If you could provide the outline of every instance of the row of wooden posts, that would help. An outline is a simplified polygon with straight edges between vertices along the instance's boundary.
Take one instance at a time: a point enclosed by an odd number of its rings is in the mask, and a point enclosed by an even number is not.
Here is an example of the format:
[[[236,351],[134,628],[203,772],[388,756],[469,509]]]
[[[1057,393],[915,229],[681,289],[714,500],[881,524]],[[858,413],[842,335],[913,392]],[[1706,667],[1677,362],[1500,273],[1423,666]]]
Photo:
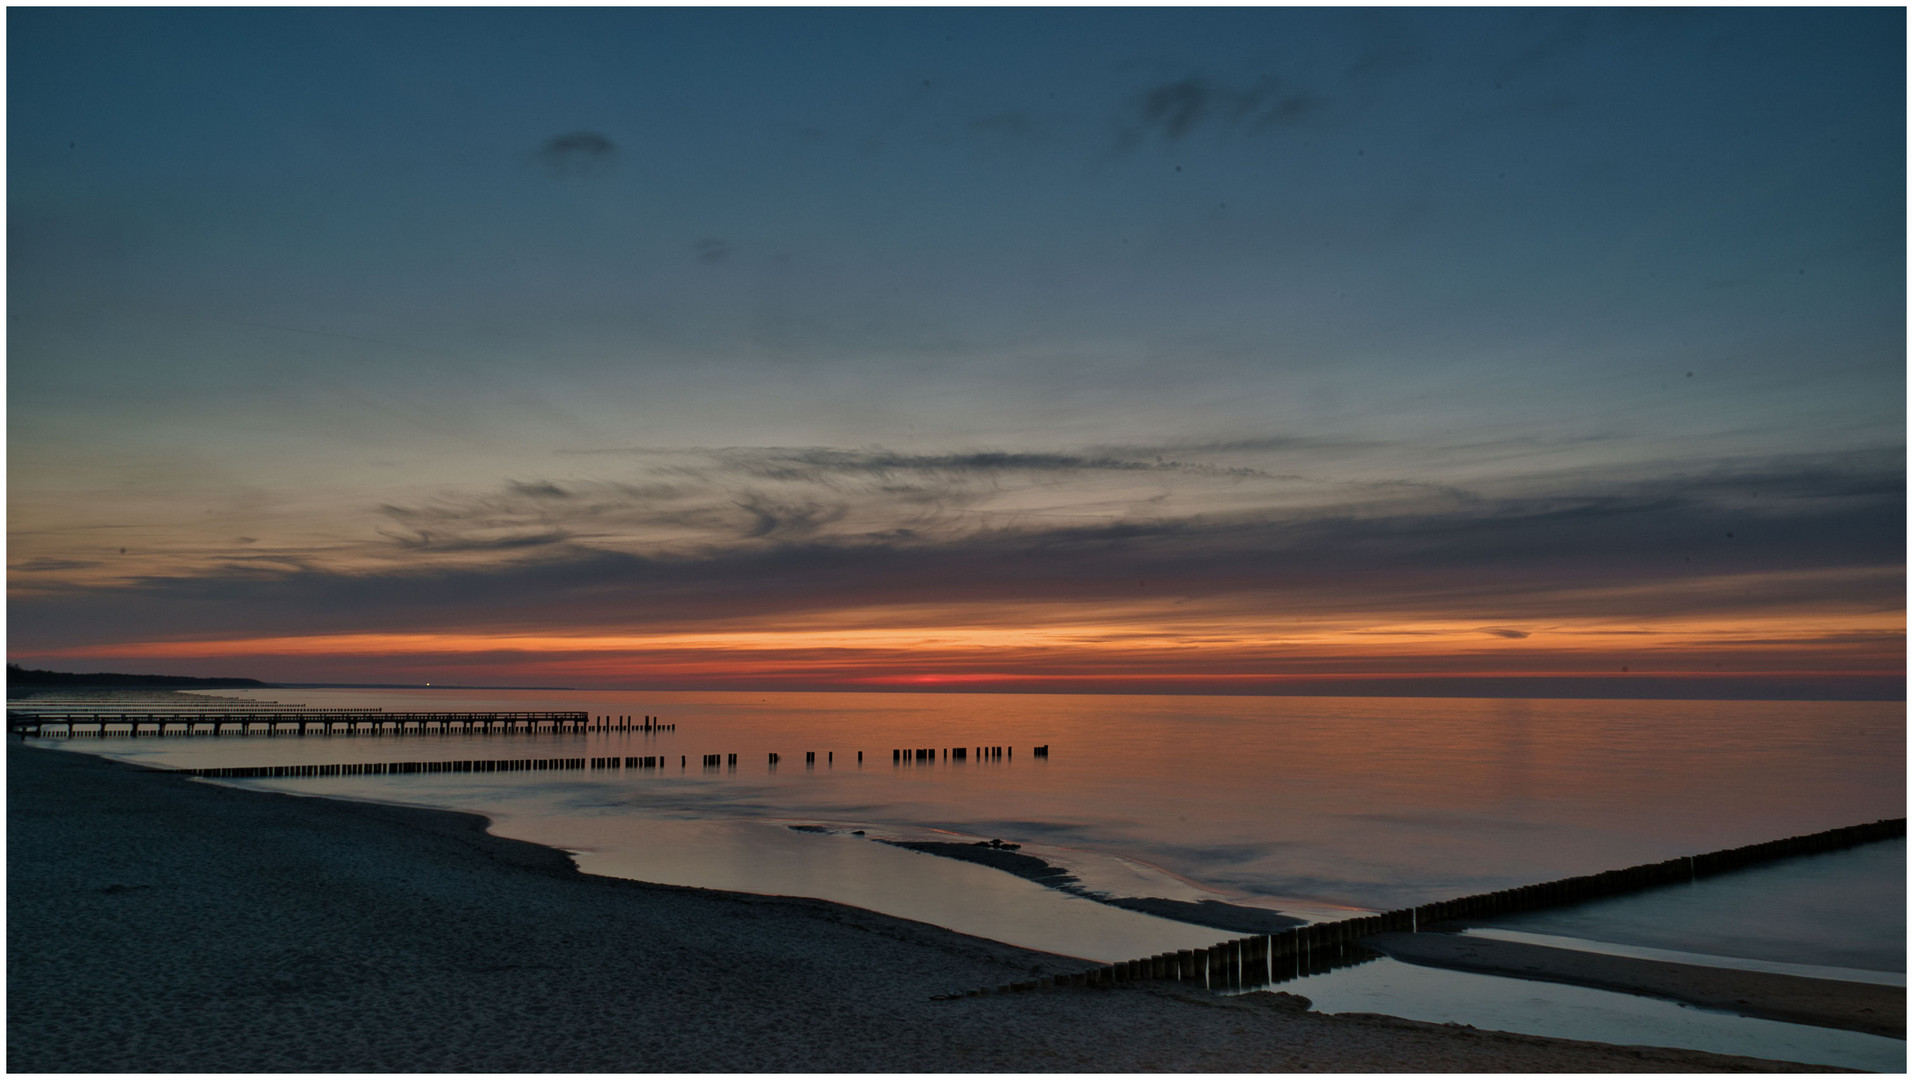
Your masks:
[[[1178,981],[1219,990],[1246,990],[1379,960],[1380,954],[1357,944],[1353,938],[1330,934],[1312,935],[1302,931],[1321,930],[1337,924],[1316,924],[1280,934],[1232,940],[1206,948],[1171,952],[1076,972],[947,995],[937,995],[938,999],[1024,992],[1050,987],[1096,988],[1143,981]]]
[[[768,756],[768,763],[773,769],[781,762],[781,755],[772,751]],[[815,766],[815,752],[805,752],[806,766]],[[827,751],[827,764],[834,764],[834,751]],[[860,766],[863,761],[863,751],[856,751],[856,761]]]
[[[1906,819],[1898,817],[1779,840],[1466,897],[1345,920],[1301,926],[1275,934],[1226,941],[1205,949],[1186,950],[1107,965],[1084,971],[951,994],[944,998],[1033,990],[1051,986],[1104,987],[1144,980],[1180,981],[1217,989],[1243,989],[1278,983],[1376,959],[1378,954],[1359,945],[1360,939],[1383,932],[1417,932],[1427,927],[1568,905],[1673,884],[1679,884],[1781,858],[1832,851],[1906,835]]]
[[[543,770],[661,769],[668,767],[668,756],[603,756],[574,758],[512,759],[405,762],[373,762],[318,765],[238,766],[189,768],[157,770],[207,778],[233,779],[522,771]],[[738,754],[702,754],[701,763],[705,768],[736,767]],[[780,754],[769,753],[769,764],[774,768],[780,760]],[[806,752],[806,765],[815,765],[815,752]],[[680,769],[688,768],[688,755],[680,755]],[[834,752],[827,752],[827,763],[834,763]],[[862,764],[863,752],[857,751],[857,763]]]
[[[893,749],[893,763],[936,762],[939,758],[939,748],[915,748],[911,749]],[[980,760],[999,760],[1013,757],[1013,747],[999,746],[975,747],[974,756]],[[941,748],[941,761],[965,761],[971,757],[971,748],[963,747]],[[1032,752],[1034,757],[1047,758],[1049,753],[1048,745],[1034,747]]]
[[[660,722],[658,717],[647,715],[637,717],[622,716],[596,716],[586,730],[613,732],[640,731],[644,732],[675,731],[675,724],[667,724]]]
[[[667,755],[563,758],[351,763],[342,764],[208,767],[156,770],[200,777],[233,779],[528,771],[630,769],[660,769],[669,767]],[[725,755],[703,755],[703,765],[711,768],[722,764]],[[688,755],[680,755],[680,769],[688,767]],[[731,754],[728,762],[735,767],[736,755]]]
[[[564,770],[613,767],[594,763],[613,759],[589,758],[548,758],[447,761],[371,762],[313,765],[207,767],[157,770],[206,778],[270,778],[529,771]],[[634,764],[639,761],[663,760],[650,758],[627,758],[633,768],[654,766]]]
[[[199,777],[232,779],[530,771],[625,769],[660,769],[668,767],[668,757],[661,755],[530,759],[524,758],[480,760],[348,763],[344,764],[209,767],[155,770]],[[724,755],[704,755],[704,762],[708,767]],[[687,767],[688,756],[680,754],[680,769]],[[729,755],[734,765],[736,755]]]

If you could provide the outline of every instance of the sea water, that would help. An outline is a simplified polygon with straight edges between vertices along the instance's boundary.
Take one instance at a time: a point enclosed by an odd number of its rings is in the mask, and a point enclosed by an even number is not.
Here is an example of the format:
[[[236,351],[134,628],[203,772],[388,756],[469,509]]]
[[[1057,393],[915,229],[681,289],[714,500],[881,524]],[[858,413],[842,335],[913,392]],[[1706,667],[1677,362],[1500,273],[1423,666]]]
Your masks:
[[[486,691],[224,690],[219,696],[391,711],[581,710],[596,716],[658,716],[675,731],[519,735],[251,736],[44,740],[162,767],[596,756],[663,756],[665,769],[246,780],[276,790],[477,811],[494,819],[494,832],[574,851],[584,870],[651,881],[830,899],[1064,955],[1107,961],[1208,944],[1236,935],[1094,903],[990,869],[886,845],[879,840],[1009,841],[1074,873],[1083,888],[1115,895],[1219,900],[1317,919],[1394,908],[1905,814],[1903,703],[1736,702],[970,694]],[[1816,894],[1816,871],[1791,869],[1796,894],[1847,897],[1872,912],[1899,907],[1898,936],[1879,933],[1880,920],[1812,908],[1803,927],[1800,904],[1749,904],[1728,946],[1716,935],[1719,905],[1527,927],[1538,932],[1616,940],[1701,952],[1835,955],[1840,966],[1904,972],[1904,845]],[[702,768],[703,754],[737,755],[737,767]],[[932,762],[914,761],[915,748],[937,750]]]

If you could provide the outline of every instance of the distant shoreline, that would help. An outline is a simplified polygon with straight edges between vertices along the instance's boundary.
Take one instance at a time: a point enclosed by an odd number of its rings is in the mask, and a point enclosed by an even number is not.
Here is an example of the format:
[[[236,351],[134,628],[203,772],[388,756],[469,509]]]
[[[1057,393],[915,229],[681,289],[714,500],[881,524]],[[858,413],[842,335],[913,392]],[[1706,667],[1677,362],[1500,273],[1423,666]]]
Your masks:
[[[578,688],[562,686],[517,686],[420,683],[322,683],[268,682],[249,678],[180,676],[116,673],[70,673],[14,668],[8,668],[7,688],[10,694],[15,690],[72,689],[127,690],[253,689],[262,690],[313,689],[408,690],[461,690],[571,692]]]
[[[28,669],[9,664],[6,671],[7,689],[10,695],[17,689],[248,689],[274,689],[276,685],[249,678],[179,676],[101,672],[87,673],[71,673],[37,669]]]
[[[132,689],[188,688],[552,691],[612,694],[697,693],[1042,695],[1216,697],[1342,697],[1576,700],[1804,701],[1907,701],[1905,675],[1781,676],[1718,676],[1638,674],[1623,676],[1437,676],[1409,675],[1339,678],[1296,677],[1251,685],[1190,687],[1185,685],[1096,686],[936,684],[767,687],[752,685],[661,686],[641,685],[606,687],[440,683],[320,682],[272,682],[243,678],[36,671],[8,665],[8,688],[85,687]]]

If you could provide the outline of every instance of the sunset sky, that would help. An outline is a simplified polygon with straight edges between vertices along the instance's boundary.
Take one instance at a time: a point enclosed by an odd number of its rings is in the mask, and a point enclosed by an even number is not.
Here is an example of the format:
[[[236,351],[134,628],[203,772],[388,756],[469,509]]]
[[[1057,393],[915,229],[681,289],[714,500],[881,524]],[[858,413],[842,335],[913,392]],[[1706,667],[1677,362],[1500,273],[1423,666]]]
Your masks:
[[[1259,692],[1461,687],[1476,693],[1902,694],[1905,668],[1905,12],[1901,9],[192,9],[8,9],[8,651],[29,667],[248,676],[279,681],[595,686]]]

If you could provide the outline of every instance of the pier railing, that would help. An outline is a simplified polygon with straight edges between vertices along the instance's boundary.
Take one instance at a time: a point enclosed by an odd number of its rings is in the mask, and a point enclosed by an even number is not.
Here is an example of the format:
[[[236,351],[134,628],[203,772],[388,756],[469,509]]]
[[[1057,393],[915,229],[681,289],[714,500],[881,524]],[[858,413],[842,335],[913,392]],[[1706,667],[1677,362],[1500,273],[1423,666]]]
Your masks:
[[[1832,851],[1906,835],[1906,818],[1883,820],[1617,870],[1485,893],[1345,920],[1300,926],[1277,934],[1229,940],[1205,949],[1185,950],[1097,967],[1084,971],[939,996],[946,998],[1029,991],[1051,986],[1104,987],[1145,980],[1179,981],[1216,989],[1245,989],[1276,984],[1378,959],[1380,955],[1358,944],[1362,938],[1385,932],[1416,932],[1428,926],[1557,907],[1694,880],[1777,859]]]

